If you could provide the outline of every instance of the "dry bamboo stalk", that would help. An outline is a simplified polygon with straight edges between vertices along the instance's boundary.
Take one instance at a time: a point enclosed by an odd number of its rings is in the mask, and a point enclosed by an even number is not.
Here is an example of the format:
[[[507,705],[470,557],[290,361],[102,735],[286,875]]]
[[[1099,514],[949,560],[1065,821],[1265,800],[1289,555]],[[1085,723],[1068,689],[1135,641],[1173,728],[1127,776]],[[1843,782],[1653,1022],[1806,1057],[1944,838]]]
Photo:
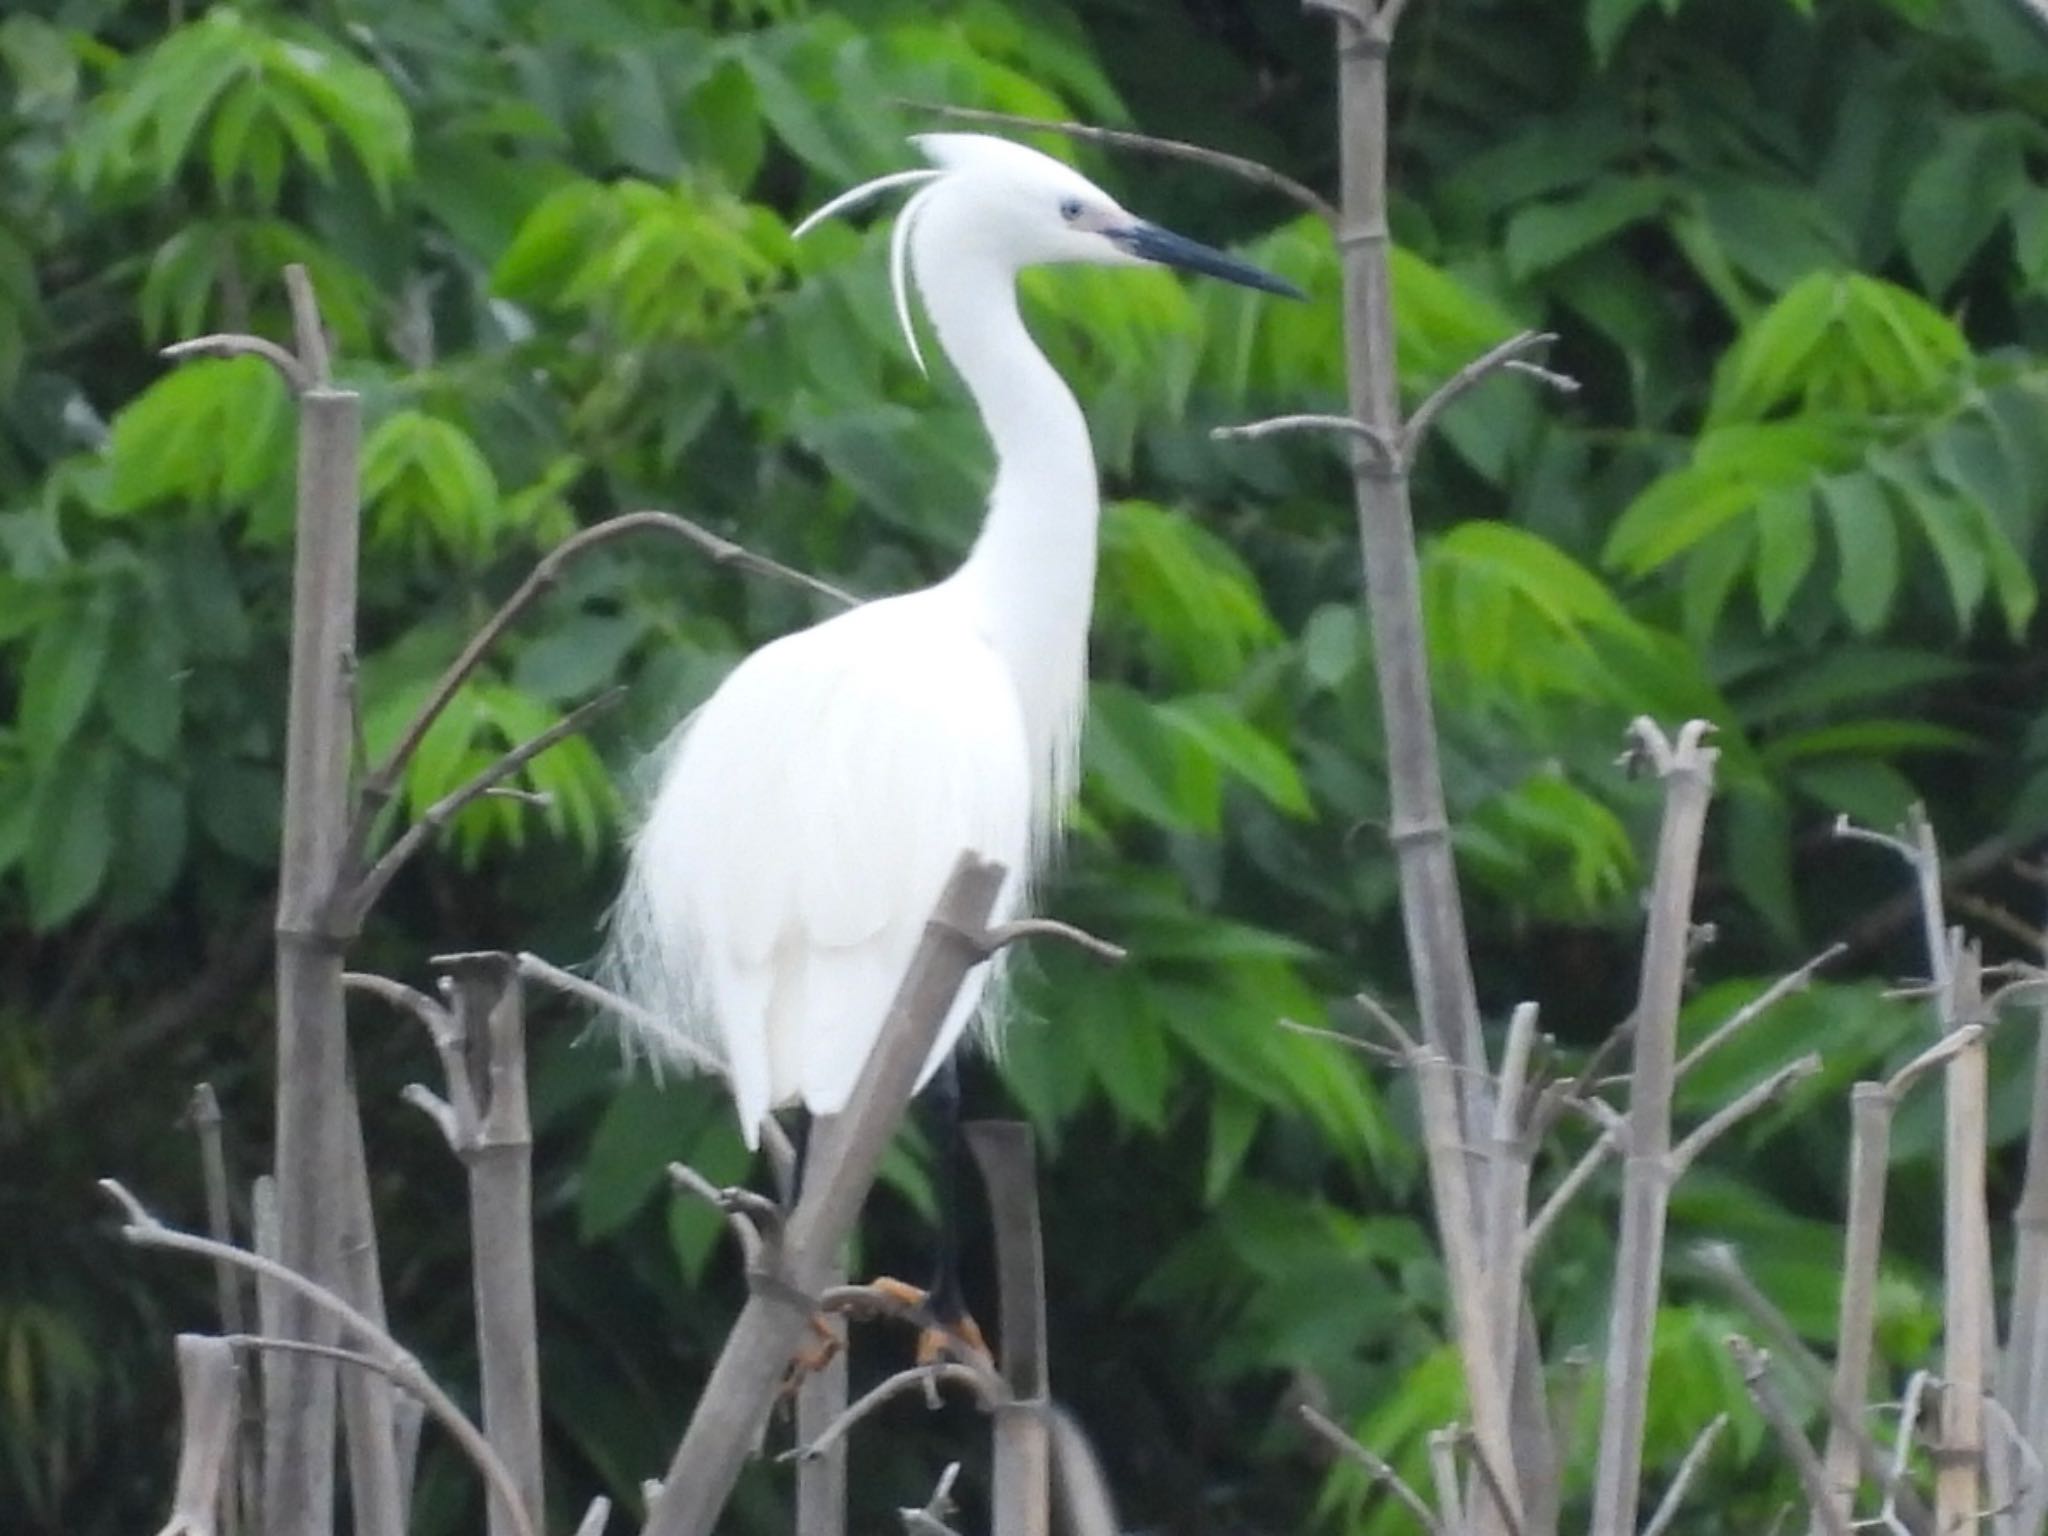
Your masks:
[[[1895,1103],[1881,1083],[1863,1082],[1853,1088],[1847,1221],[1832,1394],[1839,1404],[1860,1405],[1868,1399],[1877,1285],[1883,1230],[1891,1125]],[[1829,1497],[1838,1522],[1847,1523],[1853,1511],[1859,1464],[1855,1439],[1844,1426],[1831,1422],[1823,1459]],[[1809,1529],[1813,1536],[1824,1536],[1823,1517],[1815,1511]]]
[[[175,1341],[181,1396],[181,1446],[171,1514],[158,1536],[216,1536],[218,1519],[233,1506],[233,1490],[228,1476],[239,1415],[239,1380],[233,1348],[219,1339],[183,1333]]]
[[[1942,1447],[1935,1474],[1936,1529],[1944,1535],[1975,1528],[1984,1507],[1985,1397],[1994,1326],[1990,1310],[1990,1250],[1985,1193],[1988,1116],[1988,1061],[1982,1034],[1957,1051],[1945,1067],[1944,1224],[1944,1377],[1940,1416]],[[1957,929],[1942,977],[1950,1028],[1981,1022],[1981,958]]]
[[[1000,1305],[999,1332],[1003,1375],[1011,1400],[994,1411],[990,1536],[1049,1536],[1051,1440],[1044,1410],[1050,1396],[1046,1340],[1046,1298],[1033,1136],[1028,1124],[1007,1121],[972,1123],[961,1132],[983,1175],[994,1229]]]
[[[202,1081],[195,1086],[190,1113],[199,1140],[210,1236],[228,1244],[234,1240],[229,1191],[230,1187],[219,1102],[211,1083]],[[234,1495],[222,1512],[225,1536],[236,1536],[244,1523],[254,1531],[260,1522],[262,1420],[258,1395],[253,1391],[237,1392],[240,1404],[233,1460],[235,1479]],[[217,1303],[223,1332],[244,1332],[249,1301],[245,1279],[230,1264],[215,1265]],[[240,1386],[253,1387],[253,1375]]]
[[[796,1442],[801,1448],[826,1443],[823,1453],[801,1457],[797,1466],[797,1536],[844,1536],[847,1519],[848,1446],[845,1440],[823,1441],[829,1427],[848,1411],[849,1399],[848,1325],[842,1318],[828,1317],[820,1320],[836,1341],[823,1367],[807,1372],[796,1399]],[[814,1119],[809,1132],[807,1161],[811,1167],[831,1166],[840,1156],[839,1142],[843,1139],[839,1116]],[[843,1285],[847,1275],[842,1251],[824,1270],[824,1287]]]
[[[813,1171],[765,1272],[753,1276],[753,1294],[735,1324],[649,1511],[644,1536],[707,1536],[714,1529],[793,1351],[809,1325],[815,1299],[849,1233],[947,1010],[968,971],[988,957],[984,933],[1002,877],[1001,867],[964,854],[945,889],[845,1111],[845,1151],[837,1164]]]
[[[1429,1146],[1428,1161],[1439,1230],[1452,1297],[1454,1320],[1478,1449],[1503,1479],[1503,1501],[1515,1526],[1520,1524],[1522,1504],[1512,1447],[1508,1374],[1513,1362],[1496,1351],[1495,1336],[1486,1301],[1488,1288],[1478,1244],[1480,1226],[1475,1214],[1462,1145],[1453,1140],[1460,1119],[1450,1061],[1424,1046],[1414,1059]]]
[[[339,1378],[355,1536],[403,1536],[408,1523],[404,1479],[399,1465],[395,1390],[389,1381],[373,1373],[348,1371]],[[386,1326],[387,1319],[358,1103],[351,1074],[345,1074],[346,1101],[341,1116],[343,1153],[337,1292],[380,1327]]]
[[[301,393],[293,605],[279,902],[276,921],[277,1013],[276,1169],[281,1261],[288,1268],[327,1284],[338,1278],[342,1217],[335,1171],[343,1162],[346,1058],[341,982],[344,943],[327,920],[342,863],[348,821],[358,517],[359,397],[329,385],[317,306],[303,268],[286,269],[302,365],[312,383]],[[265,1473],[264,1528],[269,1536],[324,1536],[333,1528],[334,1375],[323,1361],[285,1355],[266,1364]],[[282,1336],[317,1342],[333,1338],[333,1327],[299,1295],[282,1296]]]
[[[2021,1441],[2040,1452],[2048,1443],[2048,1008],[2040,1010],[2036,1041],[2033,1086],[2024,1180],[2014,1212],[2016,1241],[2012,1312],[2002,1378],[2004,1396],[2011,1409]],[[2048,1478],[2036,1478],[2022,1491],[2015,1522],[2020,1532],[2040,1532],[2048,1522]]]
[[[450,1082],[451,1102],[467,1109],[468,1125],[457,1122],[457,1151],[467,1170],[472,1244],[472,1276],[482,1388],[483,1426],[488,1440],[512,1476],[529,1524],[538,1530],[545,1513],[531,1205],[531,1127],[527,1090],[523,996],[515,960],[504,953],[436,956],[448,973],[453,1022],[460,1051],[460,1085]],[[490,1536],[510,1536],[508,1512],[492,1507]]]
[[[1651,892],[1637,1004],[1619,1248],[1617,1253],[1594,1497],[1593,1536],[1632,1536],[1636,1525],[1652,1336],[1659,1289],[1671,1171],[1671,1100],[1675,1074],[1677,1024],[1687,968],[1692,902],[1708,805],[1712,796],[1715,752],[1704,745],[1707,723],[1689,722],[1670,743],[1651,721],[1638,720],[1634,733],[1666,783],[1666,804]]]

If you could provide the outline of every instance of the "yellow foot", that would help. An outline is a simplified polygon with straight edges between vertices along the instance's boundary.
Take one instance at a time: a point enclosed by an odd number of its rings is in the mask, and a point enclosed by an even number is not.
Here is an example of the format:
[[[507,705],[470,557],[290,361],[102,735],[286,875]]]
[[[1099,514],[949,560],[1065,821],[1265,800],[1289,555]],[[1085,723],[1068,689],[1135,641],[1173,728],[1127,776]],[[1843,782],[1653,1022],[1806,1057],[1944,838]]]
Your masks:
[[[830,1365],[844,1347],[844,1341],[839,1333],[824,1316],[815,1314],[808,1320],[814,1339],[793,1356],[780,1389],[780,1397],[793,1398],[808,1378]]]
[[[940,1318],[931,1310],[929,1291],[886,1275],[869,1281],[869,1288],[898,1304],[921,1326],[915,1354],[917,1365],[926,1366],[948,1357],[993,1370],[994,1364],[984,1336],[975,1319],[963,1310],[954,1318]]]

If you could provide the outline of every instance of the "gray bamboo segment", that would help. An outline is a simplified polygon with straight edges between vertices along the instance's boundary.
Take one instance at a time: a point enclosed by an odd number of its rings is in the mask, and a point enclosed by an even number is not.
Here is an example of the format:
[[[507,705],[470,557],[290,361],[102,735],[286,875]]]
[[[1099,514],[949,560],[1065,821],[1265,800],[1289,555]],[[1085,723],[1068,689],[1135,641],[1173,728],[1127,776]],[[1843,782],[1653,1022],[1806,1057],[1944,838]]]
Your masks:
[[[984,1180],[994,1229],[1000,1312],[998,1319],[1002,1372],[1011,1400],[994,1408],[990,1536],[1049,1536],[1051,1449],[1046,1410],[1050,1395],[1046,1340],[1046,1300],[1041,1223],[1037,1194],[1034,1140],[1029,1126],[1019,1121],[988,1121],[965,1126],[964,1135]]]
[[[796,1398],[796,1444],[806,1447],[824,1444],[822,1452],[797,1459],[797,1536],[842,1536],[846,1529],[849,1451],[846,1437],[822,1440],[830,1426],[846,1412],[849,1404],[849,1370],[846,1322],[840,1318],[823,1318],[820,1323],[833,1335],[830,1343],[820,1337],[815,1343],[832,1351],[822,1367],[807,1372]],[[807,1159],[811,1167],[829,1166],[838,1159],[842,1134],[838,1116],[815,1119],[809,1133]],[[824,1286],[831,1287],[844,1283],[846,1274],[843,1250],[825,1272]]]
[[[397,1391],[387,1378],[363,1371],[344,1371],[339,1379],[354,1527],[358,1536],[404,1536],[408,1522],[396,1424]],[[358,1105],[351,1075],[345,1084],[348,1101],[341,1119],[344,1148],[339,1294],[380,1327],[388,1325]]]
[[[341,983],[344,943],[329,922],[349,815],[354,627],[357,595],[359,398],[328,386],[324,366],[302,356],[314,384],[300,395],[296,538],[277,944],[277,1049],[276,1170],[282,1263],[328,1285],[337,1280],[342,1216],[334,1171],[344,1160],[345,1043]],[[276,1411],[266,1414],[265,1536],[327,1536],[333,1525],[334,1367],[323,1360],[282,1355],[265,1363],[266,1377],[276,1383]],[[311,1342],[330,1341],[335,1329],[298,1295],[282,1296],[281,1335]],[[288,272],[301,335],[317,336],[319,323],[303,271]]]
[[[1363,438],[1352,445],[1351,462],[1374,659],[1387,747],[1392,841],[1396,855],[1408,956],[1425,1040],[1464,1071],[1469,1136],[1480,1136],[1477,1070],[1486,1063],[1443,791],[1422,621],[1418,562],[1406,472],[1397,456],[1374,453]],[[1340,215],[1336,235],[1344,279],[1345,345],[1350,416],[1387,444],[1398,443],[1402,433],[1396,359],[1387,198],[1388,56],[1393,15],[1367,19],[1363,7],[1334,7],[1339,65]]]
[[[181,1397],[181,1443],[171,1514],[158,1536],[216,1536],[220,1520],[232,1506],[233,1494],[229,1476],[239,1413],[239,1376],[232,1346],[218,1338],[181,1333],[175,1342]]]
[[[809,1330],[816,1297],[851,1230],[952,1001],[969,971],[987,957],[985,929],[1004,876],[1002,867],[965,853],[956,864],[844,1113],[844,1154],[832,1167],[813,1169],[776,1249],[751,1282],[752,1292],[721,1352],[649,1512],[643,1536],[707,1536],[715,1528],[795,1349]]]
[[[530,1527],[540,1529],[545,1510],[531,1204],[531,1126],[527,1087],[522,987],[514,958],[506,953],[436,957],[448,969],[456,1044],[449,1063],[463,1078],[447,1085],[451,1103],[458,1106],[455,1149],[465,1165],[469,1189],[473,1294],[482,1385],[482,1418],[486,1439],[512,1476]],[[510,1512],[492,1506],[489,1536],[510,1536]]]
[[[2016,1246],[2010,1335],[2004,1362],[2004,1392],[2023,1442],[2040,1458],[2048,1446],[2048,1008],[2038,1016],[2032,1098],[2024,1180],[2014,1212]],[[2021,1532],[2039,1532],[2048,1521],[2048,1478],[2036,1477],[2023,1490],[2015,1524]]]
[[[1988,1121],[1988,1062],[1981,1032],[1952,1056],[1945,1067],[1944,1226],[1944,1379],[1941,1396],[1941,1452],[1936,1461],[1936,1531],[1946,1534],[1975,1528],[1984,1507],[1985,1397],[1993,1331],[1989,1307],[1990,1252],[1986,1198],[1986,1141]],[[1957,929],[1943,974],[1950,1029],[1982,1020],[1981,959]]]
[[[218,1098],[210,1082],[196,1084],[190,1110],[200,1148],[209,1232],[218,1242],[234,1242],[230,1202],[230,1186]],[[262,1426],[261,1409],[255,1390],[242,1392],[233,1464],[236,1489],[223,1517],[224,1530],[234,1536],[245,1526],[256,1531],[261,1521],[260,1484]],[[222,1332],[246,1332],[250,1299],[245,1277],[228,1264],[216,1264],[216,1292]],[[253,1371],[241,1387],[251,1387],[255,1379]]]
[[[1659,1293],[1671,1172],[1671,1103],[1675,1072],[1677,1026],[1688,961],[1692,905],[1705,822],[1713,788],[1714,750],[1704,745],[1706,722],[1690,721],[1672,744],[1646,719],[1634,731],[1664,779],[1666,801],[1652,886],[1636,1010],[1629,1110],[1624,1130],[1624,1182],[1594,1494],[1592,1536],[1631,1536],[1636,1528],[1652,1336]]]
[[[1853,1410],[1868,1400],[1877,1283],[1884,1222],[1884,1207],[1894,1101],[1881,1083],[1863,1082],[1853,1088],[1847,1222],[1832,1394],[1835,1402]],[[1852,1515],[1860,1465],[1857,1439],[1849,1426],[1832,1419],[1822,1461],[1836,1523],[1847,1523]],[[1815,1510],[1809,1528],[1813,1536],[1824,1536],[1831,1523]]]
[[[1837,1512],[1829,1496],[1825,1471],[1769,1377],[1769,1357],[1739,1335],[1732,1335],[1725,1341],[1743,1376],[1748,1393],[1794,1467],[1810,1511],[1827,1536],[1852,1536],[1848,1521]]]

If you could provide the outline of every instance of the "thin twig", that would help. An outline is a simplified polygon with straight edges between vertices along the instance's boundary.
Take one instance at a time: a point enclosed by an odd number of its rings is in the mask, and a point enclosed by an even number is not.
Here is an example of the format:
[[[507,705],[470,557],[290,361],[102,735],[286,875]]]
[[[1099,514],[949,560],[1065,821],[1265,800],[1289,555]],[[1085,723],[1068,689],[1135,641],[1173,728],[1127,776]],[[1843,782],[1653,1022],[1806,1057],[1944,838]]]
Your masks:
[[[507,629],[530,607],[557,584],[568,565],[594,549],[619,538],[643,531],[661,532],[682,539],[710,557],[713,562],[785,581],[849,607],[858,600],[838,587],[749,550],[673,513],[645,510],[620,515],[580,531],[551,550],[479,630],[440,677],[389,753],[365,781],[350,840],[351,851],[359,851],[367,842],[370,827],[391,798],[404,771],[426,733]]]
[[[1139,133],[989,110],[898,98],[897,105],[947,120],[1050,133],[1080,141],[1190,162],[1233,175],[1249,183],[1281,194],[1329,223],[1335,224],[1338,210],[1307,186],[1260,162],[1202,146]]]
[[[1067,923],[1045,918],[1026,918],[1008,921],[992,928],[979,938],[985,952],[991,955],[1008,945],[1033,938],[1052,938],[1078,947],[1106,963],[1119,964],[1128,958],[1128,950]]]
[[[739,1247],[744,1265],[749,1271],[759,1264],[764,1237],[755,1222],[760,1216],[755,1202],[770,1207],[779,1223],[779,1210],[773,1203],[742,1189],[717,1187],[687,1164],[672,1161],[666,1168],[672,1184],[695,1195],[725,1215]]]
[[[603,1536],[612,1508],[610,1500],[602,1495],[593,1498],[573,1536]]]
[[[331,377],[331,363],[328,339],[309,273],[302,263],[290,263],[283,270],[293,327],[295,348],[298,359],[310,378],[310,389],[324,389],[328,387]]]
[[[1753,999],[1739,1008],[1682,1056],[1674,1070],[1681,1079],[1702,1060],[1784,998],[1807,987],[1819,970],[1846,952],[1846,945],[1838,942],[1831,945],[1792,971],[1780,977]]]
[[[1672,1179],[1680,1178],[1710,1144],[1744,1118],[1773,1101],[1789,1087],[1818,1073],[1823,1065],[1818,1053],[1809,1053],[1783,1066],[1723,1106],[1682,1139],[1670,1155]]]
[[[1729,1415],[1725,1411],[1718,1414],[1703,1428],[1686,1453],[1670,1485],[1648,1524],[1643,1528],[1642,1536],[1664,1536],[1678,1512],[1688,1488],[1709,1457],[1717,1441],[1729,1422]]]
[[[948,1464],[937,1481],[932,1494],[923,1507],[905,1507],[896,1511],[906,1531],[914,1536],[958,1536],[945,1522],[956,1509],[950,1493],[962,1466],[956,1461]]]
[[[1422,441],[1439,414],[1477,384],[1531,352],[1554,344],[1558,338],[1555,333],[1524,331],[1503,341],[1458,369],[1421,402],[1404,427],[1399,441],[1404,462],[1411,463]],[[1577,390],[1576,382],[1542,369],[1536,376],[1551,386],[1568,392]]]
[[[195,357],[229,358],[252,355],[262,358],[278,372],[295,395],[304,393],[314,386],[314,380],[299,360],[287,349],[262,337],[240,334],[219,333],[192,338],[159,348],[159,355],[173,361],[183,361]]]
[[[1741,1370],[1749,1395],[1794,1466],[1810,1509],[1828,1536],[1851,1536],[1851,1529],[1830,1498],[1823,1466],[1768,1377],[1769,1356],[1739,1335],[1730,1335],[1724,1342]]]
[[[957,1361],[943,1361],[899,1371],[866,1393],[810,1443],[783,1453],[780,1460],[822,1457],[857,1424],[892,1399],[906,1393],[950,1384],[968,1389],[985,1409],[1006,1401],[1000,1381],[989,1372]]]
[[[1296,1405],[1296,1415],[1305,1427],[1342,1455],[1364,1467],[1373,1481],[1385,1487],[1416,1519],[1431,1536],[1442,1536],[1443,1527],[1430,1507],[1387,1461],[1366,1447],[1347,1431],[1313,1407],[1305,1403]]]
[[[1328,432],[1352,437],[1366,446],[1380,468],[1394,468],[1399,462],[1398,452],[1381,431],[1352,417],[1333,414],[1302,413],[1279,416],[1246,423],[1215,426],[1210,433],[1211,438],[1218,441],[1253,440],[1280,434],[1308,432]]]
[[[504,1502],[518,1536],[535,1536],[510,1474],[481,1433],[411,1355],[392,1336],[332,1290],[269,1258],[169,1227],[148,1212],[118,1180],[102,1178],[99,1186],[123,1208],[126,1218],[121,1235],[136,1246],[159,1248],[229,1262],[291,1291],[348,1328],[376,1355],[379,1369],[420,1400],[450,1432],[486,1482],[493,1496]],[[326,1347],[310,1343],[304,1352],[319,1353]],[[305,1341],[289,1340],[287,1345],[295,1350]]]
[[[467,781],[429,806],[351,887],[342,902],[349,928],[358,927],[387,886],[412,856],[460,811],[559,742],[581,730],[594,717],[622,703],[627,691],[622,685],[589,699],[528,741],[508,751]]]

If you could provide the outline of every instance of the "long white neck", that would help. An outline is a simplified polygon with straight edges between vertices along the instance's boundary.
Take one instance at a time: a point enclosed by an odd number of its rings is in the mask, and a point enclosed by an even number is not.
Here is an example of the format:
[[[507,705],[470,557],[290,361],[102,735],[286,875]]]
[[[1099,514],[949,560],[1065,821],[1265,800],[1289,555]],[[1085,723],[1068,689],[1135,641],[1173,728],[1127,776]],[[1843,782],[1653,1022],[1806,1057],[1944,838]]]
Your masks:
[[[1032,340],[1018,311],[1014,274],[998,257],[913,237],[911,253],[925,304],[944,351],[964,379],[993,444],[998,465],[986,520],[970,556],[948,584],[962,588],[987,626],[987,637],[1008,663],[1022,704],[1035,758],[1036,819],[1042,834],[1050,835],[1071,794],[1076,771],[1079,724],[1085,698],[1087,636],[1092,605],[1100,508],[1095,463],[1086,424],[1074,397]],[[921,220],[920,236],[943,221],[936,206]]]

